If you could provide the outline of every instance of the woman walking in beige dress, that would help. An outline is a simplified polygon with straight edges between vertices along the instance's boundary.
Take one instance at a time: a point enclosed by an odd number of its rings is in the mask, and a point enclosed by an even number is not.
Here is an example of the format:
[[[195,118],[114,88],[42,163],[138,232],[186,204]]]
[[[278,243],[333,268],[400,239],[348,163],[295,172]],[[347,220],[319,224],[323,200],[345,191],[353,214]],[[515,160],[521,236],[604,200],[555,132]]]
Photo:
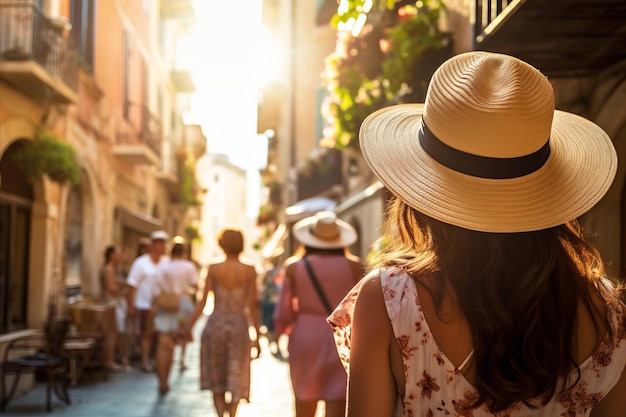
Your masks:
[[[200,376],[201,390],[211,390],[218,416],[223,417],[227,415],[235,417],[239,401],[249,399],[251,350],[255,347],[255,358],[261,353],[258,342],[259,330],[259,316],[257,302],[256,280],[257,274],[254,267],[240,261],[239,257],[243,249],[243,236],[240,231],[233,229],[225,229],[218,235],[218,243],[225,253],[226,257],[224,261],[210,266],[208,270],[202,299],[189,321],[188,328],[191,328],[204,309],[209,293],[214,292],[214,309],[208,319],[201,337],[201,349]],[[254,326],[256,333],[255,341],[250,341],[249,326]],[[230,401],[226,401],[226,392],[230,393]]]

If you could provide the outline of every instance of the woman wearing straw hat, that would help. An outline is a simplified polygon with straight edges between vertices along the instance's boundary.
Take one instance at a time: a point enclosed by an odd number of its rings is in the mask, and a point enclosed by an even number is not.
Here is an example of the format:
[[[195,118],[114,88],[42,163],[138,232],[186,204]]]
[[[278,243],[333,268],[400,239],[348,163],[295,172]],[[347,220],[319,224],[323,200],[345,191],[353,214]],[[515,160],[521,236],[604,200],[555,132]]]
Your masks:
[[[585,241],[576,219],[594,206],[609,189],[617,169],[617,156],[609,137],[598,126],[577,115],[554,110],[554,95],[549,81],[535,68],[513,57],[485,52],[471,52],[448,59],[433,75],[424,104],[395,105],[375,112],[364,121],[360,134],[362,153],[375,174],[395,196],[389,207],[384,236],[390,243],[372,260],[369,273],[351,292],[330,317],[342,359],[349,368],[348,416],[499,416],[516,417],[593,416],[612,417],[623,416],[626,405],[626,307],[620,302],[616,285],[606,278],[599,252]]]
[[[344,416],[346,389],[346,375],[336,351],[333,335],[325,320],[328,315],[363,275],[361,259],[351,254],[347,248],[357,240],[357,233],[351,225],[337,218],[335,212],[323,211],[295,223],[292,229],[293,236],[302,244],[298,254],[285,261],[284,270],[285,277],[275,313],[275,330],[278,335],[285,333],[289,334],[288,348],[291,379],[295,398],[296,417],[314,417],[319,399],[326,402],[326,417]]]

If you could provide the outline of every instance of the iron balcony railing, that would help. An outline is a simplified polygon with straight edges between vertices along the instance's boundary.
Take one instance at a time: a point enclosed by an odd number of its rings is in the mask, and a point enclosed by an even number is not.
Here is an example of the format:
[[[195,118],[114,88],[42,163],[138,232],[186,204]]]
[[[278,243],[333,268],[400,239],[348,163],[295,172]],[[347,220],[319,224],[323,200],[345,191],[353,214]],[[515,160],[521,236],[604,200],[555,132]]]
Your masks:
[[[148,146],[157,156],[161,157],[161,149],[163,137],[161,120],[149,111],[148,107],[140,103],[127,102],[125,108],[125,113],[118,127],[117,134],[117,144],[124,145],[135,145],[142,144]]]
[[[342,155],[341,151],[334,149],[329,149],[319,157],[315,158],[309,158],[298,171],[297,181],[298,187],[298,199],[301,200],[319,195],[330,190],[335,185],[340,185],[343,183],[342,164]]]
[[[506,16],[505,12],[508,7],[512,8],[524,2],[521,0],[475,0],[474,21],[474,39],[480,42],[485,35],[485,31],[491,23],[496,21],[498,19],[503,20]]]
[[[59,78],[69,87],[75,91],[77,91],[79,64],[77,51],[72,44],[68,31],[69,25],[65,26],[61,20],[57,20],[46,17],[35,2],[24,2],[10,3],[0,1],[0,60],[34,60],[52,75]]]

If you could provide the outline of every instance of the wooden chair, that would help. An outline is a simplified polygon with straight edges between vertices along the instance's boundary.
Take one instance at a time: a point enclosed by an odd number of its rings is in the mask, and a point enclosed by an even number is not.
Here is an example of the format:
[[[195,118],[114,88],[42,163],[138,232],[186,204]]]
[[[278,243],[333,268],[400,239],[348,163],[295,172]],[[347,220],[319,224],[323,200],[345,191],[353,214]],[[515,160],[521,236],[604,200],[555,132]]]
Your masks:
[[[63,347],[71,319],[69,316],[52,316],[49,321],[43,334],[39,335],[24,336],[9,343],[4,353],[0,367],[0,411],[4,411],[6,406],[13,396],[22,373],[42,371],[45,375],[46,381],[46,405],[47,411],[51,411],[51,390],[65,403],[70,404],[70,398],[67,385],[66,360],[63,356]],[[6,393],[5,379],[7,374],[14,374],[11,389]]]

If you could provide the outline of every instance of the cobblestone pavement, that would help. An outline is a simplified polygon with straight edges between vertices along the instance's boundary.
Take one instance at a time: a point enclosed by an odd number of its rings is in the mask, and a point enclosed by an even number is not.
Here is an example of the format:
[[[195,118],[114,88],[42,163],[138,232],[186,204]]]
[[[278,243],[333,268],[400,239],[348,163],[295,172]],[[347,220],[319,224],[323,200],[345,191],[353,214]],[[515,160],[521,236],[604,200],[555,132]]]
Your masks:
[[[186,356],[188,369],[181,373],[177,363],[181,349],[176,349],[174,366],[170,378],[170,392],[164,397],[158,396],[156,374],[140,372],[138,368],[128,373],[114,373],[104,374],[89,369],[83,376],[77,387],[71,388],[70,393],[72,404],[66,405],[53,395],[53,410],[49,414],[45,410],[45,385],[39,382],[34,389],[26,394],[12,399],[3,415],[19,417],[52,416],[85,417],[205,417],[216,416],[211,393],[199,390],[199,335],[205,323],[199,321],[194,330],[194,341],[187,346]],[[236,417],[293,417],[293,397],[290,384],[288,364],[273,357],[267,347],[265,337],[261,341],[262,349],[262,357],[252,362],[252,379],[250,403],[241,402]],[[317,416],[322,417],[321,409]]]

